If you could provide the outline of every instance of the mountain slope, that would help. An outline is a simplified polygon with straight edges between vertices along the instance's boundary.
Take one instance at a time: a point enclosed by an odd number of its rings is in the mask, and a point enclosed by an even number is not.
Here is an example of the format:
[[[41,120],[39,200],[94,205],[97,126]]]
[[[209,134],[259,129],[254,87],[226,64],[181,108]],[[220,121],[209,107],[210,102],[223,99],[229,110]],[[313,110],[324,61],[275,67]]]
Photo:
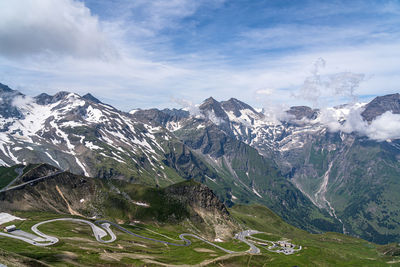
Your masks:
[[[240,196],[236,203],[240,203],[242,199],[265,204],[287,220],[296,225],[302,224],[291,219],[288,215],[294,213],[284,208],[290,206],[292,210],[295,205],[285,206],[287,200],[296,199],[296,205],[300,206],[304,196],[317,207],[325,211],[331,218],[331,224],[324,218],[319,228],[344,232],[380,243],[385,243],[400,240],[400,220],[396,203],[399,196],[398,177],[400,177],[399,160],[399,140],[379,141],[371,140],[356,132],[331,131],[322,111],[303,106],[290,108],[281,121],[272,120],[249,106],[235,99],[219,102],[209,97],[199,108],[199,113],[170,122],[158,121],[171,131],[181,140],[209,162],[223,176],[224,171],[230,176],[221,187],[230,188],[233,192],[220,197],[233,202],[232,197]],[[330,122],[344,125],[350,113],[360,110],[361,118],[369,124],[387,111],[398,115],[399,95],[394,94],[377,98],[367,104],[346,105],[328,109]],[[258,198],[256,194],[266,194],[269,201]],[[209,187],[218,188],[215,183],[208,180]],[[255,148],[256,152],[250,152],[249,148],[243,149],[246,145]],[[296,187],[302,194],[298,195],[292,186]],[[248,192],[241,196],[238,190]],[[269,199],[275,199],[280,204],[278,209],[275,201]],[[311,217],[309,212],[300,212]],[[240,185],[229,184],[229,180]],[[140,112],[134,116],[143,116]],[[277,183],[282,190],[276,188]],[[153,122],[158,120],[153,116]],[[266,171],[261,175],[260,170]]]
[[[175,149],[182,149],[182,144],[166,130],[160,127],[156,127],[134,120],[130,114],[122,112],[97,100],[92,96],[81,97],[75,94],[66,92],[60,92],[53,96],[42,94],[33,99],[24,96],[12,90],[12,97],[8,91],[0,94],[2,98],[7,97],[7,101],[2,102],[7,105],[1,114],[2,119],[0,123],[0,163],[7,165],[46,162],[65,170],[69,170],[75,173],[90,175],[102,178],[117,178],[145,184],[165,186],[184,179],[172,168],[163,163],[171,160],[167,157],[173,156]]]
[[[227,114],[219,103],[210,97],[200,107],[204,117],[184,117],[177,123],[173,120],[166,120],[164,111],[136,111],[133,116],[142,121],[150,121],[155,124],[173,130],[173,134],[189,147],[211,167],[214,171],[211,176],[206,174],[201,181],[214,190],[224,202],[231,205],[241,203],[261,203],[266,205],[292,224],[310,231],[340,231],[339,222],[330,217],[327,212],[322,212],[281,174],[273,161],[260,155],[258,151],[241,141],[236,139],[234,131],[226,131],[230,126],[228,117],[232,116],[234,108],[228,105],[232,110]],[[243,107],[250,111],[245,115],[240,115],[244,121],[251,123],[249,113],[255,111],[243,103],[238,107]],[[238,100],[230,100],[234,104],[240,105]],[[259,119],[262,114],[254,113]],[[212,114],[210,119],[204,116]],[[225,107],[229,102],[224,102]],[[164,113],[164,115],[157,114]]]
[[[140,221],[148,223],[173,223],[185,225],[195,231],[201,232],[203,236],[207,237],[211,240],[218,238],[224,240],[233,237],[233,231],[237,231],[239,227],[232,219],[226,208],[209,188],[194,181],[178,183],[162,189],[127,183],[123,181],[97,179],[73,174],[69,172],[59,173],[44,179],[36,180],[45,173],[53,172],[54,167],[43,163],[26,173],[36,177],[22,186],[2,192],[0,192],[0,204],[2,212],[33,211],[49,212],[74,215],[90,218],[107,219],[114,221],[128,223],[135,221]],[[19,180],[24,181],[23,175]]]
[[[316,232],[329,230],[348,233],[381,243],[400,241],[400,229],[397,205],[399,168],[399,139],[381,137],[375,141],[364,136],[374,134],[375,127],[385,125],[390,126],[393,116],[399,116],[399,94],[378,97],[369,103],[358,103],[318,110],[303,106],[293,107],[276,117],[265,114],[234,98],[221,102],[209,97],[191,113],[185,110],[169,109],[134,110],[128,114],[103,103],[91,95],[80,96],[74,93],[60,92],[52,96],[45,94],[30,98],[1,84],[0,123],[0,164],[5,166],[46,162],[60,169],[101,178],[122,180],[137,184],[162,187],[189,179],[195,179],[212,188],[221,200],[229,206],[241,203],[260,203],[268,206],[288,222],[307,230]],[[8,181],[14,176],[9,174]]]

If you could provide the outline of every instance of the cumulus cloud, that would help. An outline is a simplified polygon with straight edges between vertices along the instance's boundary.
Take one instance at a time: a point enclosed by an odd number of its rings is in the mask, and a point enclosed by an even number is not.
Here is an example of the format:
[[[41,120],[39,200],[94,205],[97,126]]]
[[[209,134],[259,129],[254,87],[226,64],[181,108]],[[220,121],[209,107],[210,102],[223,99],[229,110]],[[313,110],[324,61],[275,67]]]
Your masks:
[[[98,18],[92,15],[90,11],[83,3],[73,0],[2,0],[0,4],[0,55],[11,58],[45,54],[54,56],[65,55],[76,57],[93,58],[106,58],[115,53],[108,42],[107,38],[101,30]]]
[[[335,97],[339,96],[350,97],[354,101],[356,98],[355,91],[359,85],[365,78],[365,74],[360,74],[349,72],[342,72],[330,74],[321,74],[321,71],[326,67],[326,62],[323,58],[319,58],[314,64],[311,72],[311,76],[306,77],[306,78],[298,93],[299,94],[295,94],[296,97],[300,97],[311,102],[315,106],[320,105],[321,98],[326,97]]]
[[[202,116],[204,115],[200,112],[199,105],[198,105],[193,104],[191,101],[181,98],[172,98],[172,102],[176,103],[177,104],[187,111],[193,116]]]
[[[391,112],[387,112],[376,118],[372,123],[371,123],[367,129],[367,134],[371,139],[380,140],[380,141],[390,139],[400,139],[400,114],[394,114]]]
[[[283,122],[288,121],[292,121],[294,120],[294,116],[285,112],[291,108],[287,105],[283,104],[274,104],[270,103],[266,105],[264,105],[262,112],[264,116],[264,121],[268,123],[275,124],[280,124]]]
[[[362,136],[366,136],[370,139],[378,141],[382,141],[396,139],[400,139],[400,114],[394,114],[390,111],[388,111],[374,119],[370,124],[362,118],[361,114],[364,107],[358,104],[353,105],[341,108],[328,108],[322,109],[320,115],[317,120],[328,128],[332,132],[356,133]]]

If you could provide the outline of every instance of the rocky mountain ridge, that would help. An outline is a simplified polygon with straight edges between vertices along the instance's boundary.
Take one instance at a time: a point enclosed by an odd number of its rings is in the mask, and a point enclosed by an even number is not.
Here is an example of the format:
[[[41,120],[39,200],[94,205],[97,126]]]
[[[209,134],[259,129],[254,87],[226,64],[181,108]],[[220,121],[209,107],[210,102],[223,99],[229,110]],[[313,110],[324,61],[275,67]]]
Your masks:
[[[277,120],[236,99],[220,102],[210,97],[198,106],[198,111],[191,115],[187,110],[167,109],[134,110],[129,113],[122,112],[99,101],[91,95],[81,96],[71,93],[61,92],[53,96],[43,95],[30,99],[15,91],[11,97],[7,88],[5,106],[0,123],[0,158],[3,165],[32,162],[47,162],[76,173],[87,174],[102,178],[110,178],[151,185],[164,186],[188,179],[196,179],[213,189],[224,203],[231,205],[242,203],[260,203],[269,207],[290,223],[310,231],[340,231],[382,243],[399,240],[400,232],[400,211],[396,204],[400,187],[398,178],[400,173],[400,142],[395,138],[385,141],[376,141],[367,137],[357,128],[351,129],[354,118],[364,127],[376,127],[376,122],[387,113],[397,115],[398,95],[383,96],[372,101],[368,104],[356,104],[318,110],[303,106],[290,108]],[[8,111],[15,108],[17,113]]]
[[[398,197],[400,170],[400,142],[397,138],[384,141],[374,141],[359,132],[346,129],[346,122],[353,123],[352,116],[360,114],[359,122],[366,126],[371,125],[385,113],[398,114],[398,93],[377,98],[369,103],[358,103],[340,106],[326,110],[318,110],[303,106],[290,108],[280,121],[272,120],[263,114],[236,99],[219,102],[212,98],[208,98],[199,107],[199,113],[178,120],[164,121],[158,120],[158,125],[162,125],[171,131],[188,146],[201,154],[210,162],[221,160],[220,165],[230,165],[230,174],[245,187],[251,188],[255,194],[262,196],[268,186],[259,182],[267,179],[256,179],[254,174],[248,175],[248,155],[241,157],[240,161],[232,161],[232,155],[241,154],[237,148],[227,149],[227,145],[234,140],[242,142],[255,149],[264,159],[271,160],[278,166],[278,171],[282,174],[316,206],[330,214],[340,226],[340,231],[378,242],[384,242],[398,240],[400,215],[395,199]],[[327,112],[331,123],[335,122],[339,129],[333,129],[326,122]],[[135,113],[135,116],[144,120],[148,114],[144,111]],[[149,116],[147,119],[155,122],[158,118]],[[243,159],[246,163],[242,167]],[[236,186],[229,185],[231,189]]]

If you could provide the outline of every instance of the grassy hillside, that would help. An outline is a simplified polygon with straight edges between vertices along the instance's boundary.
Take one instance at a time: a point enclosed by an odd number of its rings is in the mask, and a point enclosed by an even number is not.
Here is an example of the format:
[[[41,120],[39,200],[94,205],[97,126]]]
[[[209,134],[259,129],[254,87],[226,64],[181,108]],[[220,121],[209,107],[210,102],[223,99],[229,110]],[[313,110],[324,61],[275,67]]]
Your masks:
[[[384,246],[378,245],[359,239],[335,233],[317,234],[311,234],[287,224],[269,209],[259,205],[253,206],[238,205],[229,210],[234,218],[245,227],[265,232],[255,237],[288,240],[303,247],[301,251],[291,255],[284,255],[270,252],[261,247],[261,255],[251,255],[244,253],[228,254],[196,239],[188,238],[194,243],[188,247],[176,247],[134,237],[113,229],[117,236],[117,240],[109,244],[103,244],[96,242],[89,227],[83,224],[67,222],[56,222],[43,225],[39,229],[47,234],[59,237],[61,241],[53,246],[44,248],[36,247],[20,242],[0,237],[0,262],[12,265],[17,263],[21,266],[76,266],[80,265],[89,266],[159,266],[163,264],[170,266],[201,263],[208,266],[396,266],[400,261],[399,252],[400,248],[395,244]],[[189,231],[185,226],[177,224],[138,223],[134,225],[122,224],[127,229],[144,236],[179,243],[178,234]],[[12,222],[19,228],[29,232],[32,225],[42,220],[67,216],[44,212],[18,212],[14,214],[28,220]],[[236,240],[229,240],[218,244],[231,250],[240,252],[248,249],[247,245]]]
[[[400,257],[395,257],[389,256],[390,252],[396,251],[391,255],[396,255],[399,249],[397,244],[382,246],[360,239],[337,233],[311,234],[288,224],[270,210],[262,206],[258,205],[248,206],[238,205],[229,210],[236,220],[247,227],[265,232],[274,237],[279,236],[283,238],[289,239],[295,244],[301,245],[304,249],[293,255],[285,256],[267,252],[265,256],[244,257],[241,262],[233,260],[223,262],[230,263],[234,266],[240,266],[240,263],[247,264],[249,260],[253,266],[263,266],[264,262],[268,262],[268,266],[368,266],[394,266],[396,261],[400,264]]]
[[[228,210],[207,187],[193,180],[183,182],[164,188],[156,188],[115,180],[95,179],[66,172],[38,182],[27,185],[19,189],[0,193],[0,204],[2,210],[25,219],[5,224],[16,224],[19,229],[29,232],[32,225],[43,220],[64,217],[76,217],[94,221],[93,216],[99,219],[109,219],[140,235],[161,240],[179,243],[179,234],[184,233],[193,233],[212,241],[216,238],[225,237],[217,245],[241,253],[229,254],[196,239],[188,238],[194,242],[190,247],[177,247],[131,236],[112,227],[117,236],[117,240],[109,244],[102,244],[96,241],[89,227],[83,224],[67,222],[56,222],[43,225],[38,229],[43,232],[60,238],[60,242],[50,247],[34,247],[23,242],[0,236],[0,262],[12,266],[80,266],[127,266],[158,266],[162,264],[180,265],[185,264],[200,264],[212,266],[296,266],[388,266],[400,264],[400,248],[396,243],[383,246],[360,239],[336,233],[312,234],[291,225],[263,205],[235,205]],[[247,245],[233,238],[234,234],[244,229],[250,229],[262,231],[254,237],[273,241],[288,240],[296,245],[302,246],[302,250],[291,255],[280,254],[269,251],[260,245],[261,255],[250,255],[246,253]]]
[[[0,166],[0,189],[4,188],[6,186],[14,179],[18,176],[18,172],[17,174],[16,169],[23,167],[23,165],[17,165],[10,167]]]

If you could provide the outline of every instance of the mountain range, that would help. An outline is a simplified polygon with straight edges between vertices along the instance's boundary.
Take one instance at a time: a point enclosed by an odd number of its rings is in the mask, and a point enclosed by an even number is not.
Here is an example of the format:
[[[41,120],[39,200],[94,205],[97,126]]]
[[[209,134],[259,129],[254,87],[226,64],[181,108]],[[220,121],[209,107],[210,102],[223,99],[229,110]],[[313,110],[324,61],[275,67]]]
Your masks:
[[[44,94],[31,98],[0,83],[0,164],[6,166],[35,163],[47,163],[77,175],[92,176],[106,181],[111,180],[162,188],[187,180],[195,180],[208,186],[229,207],[241,204],[259,203],[268,207],[282,217],[286,222],[311,232],[336,231],[359,237],[378,243],[400,242],[400,209],[398,205],[400,198],[400,140],[391,126],[400,112],[400,95],[396,94],[377,97],[369,103],[354,103],[326,109],[313,109],[304,105],[273,113],[256,109],[234,98],[220,102],[210,97],[200,105],[186,109],[135,109],[129,112],[124,112],[102,102],[89,94],[82,96],[74,93],[60,92],[52,96]]]

